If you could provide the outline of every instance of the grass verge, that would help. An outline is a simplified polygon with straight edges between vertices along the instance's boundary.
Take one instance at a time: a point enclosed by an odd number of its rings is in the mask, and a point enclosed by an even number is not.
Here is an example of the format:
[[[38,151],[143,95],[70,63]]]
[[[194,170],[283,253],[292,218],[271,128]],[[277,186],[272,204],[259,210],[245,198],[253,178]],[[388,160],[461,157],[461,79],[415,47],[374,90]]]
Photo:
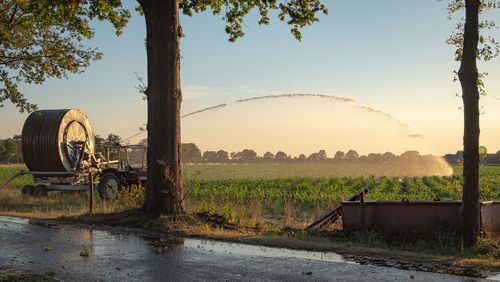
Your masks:
[[[24,271],[20,271],[8,269],[2,269],[4,270],[0,270],[0,282],[52,282],[59,281],[55,279],[51,273],[45,275],[35,274],[30,272]]]

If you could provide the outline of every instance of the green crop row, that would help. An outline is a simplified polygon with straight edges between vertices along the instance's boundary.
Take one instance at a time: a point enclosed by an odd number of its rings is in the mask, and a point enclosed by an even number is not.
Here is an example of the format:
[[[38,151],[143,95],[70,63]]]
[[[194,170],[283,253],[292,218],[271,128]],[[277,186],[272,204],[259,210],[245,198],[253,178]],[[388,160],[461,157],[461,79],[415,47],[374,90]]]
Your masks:
[[[433,177],[381,178],[344,177],[336,178],[298,178],[276,179],[223,179],[219,180],[189,179],[185,182],[188,200],[203,201],[211,199],[216,199],[220,201],[246,204],[256,200],[279,205],[290,201],[301,208],[312,208],[320,204],[336,204],[351,197],[366,188],[370,191],[367,195],[367,200],[400,200],[404,199],[415,200],[461,200],[462,182],[460,177],[447,177],[431,176]],[[500,200],[500,179],[484,177],[481,180],[481,200]]]
[[[437,198],[443,200],[460,200],[462,192],[462,180],[460,168],[455,166],[455,176],[435,176],[413,177],[371,177],[361,176],[337,177],[312,175],[305,177],[293,177],[275,178],[257,177],[260,171],[251,171],[247,165],[235,166],[222,166],[216,167],[207,165],[203,167],[196,167],[197,175],[188,165],[185,169],[186,202],[195,203],[207,202],[212,201],[230,203],[237,205],[247,205],[257,200],[267,206],[282,206],[287,203],[292,203],[296,208],[307,210],[320,206],[332,206],[355,195],[365,188],[369,190],[367,200],[401,200],[405,198],[411,200],[432,200]],[[500,200],[500,166],[481,166],[480,187],[482,200]],[[0,170],[0,184],[19,171],[19,168],[3,167]],[[19,188],[23,185],[31,182],[30,176],[24,176],[13,181],[14,186]],[[211,172],[215,169],[220,170],[225,168],[230,171],[225,177],[220,171],[218,177],[203,177],[209,174],[204,169]],[[286,169],[286,164],[275,168],[281,170]],[[243,169],[243,175],[239,169]]]

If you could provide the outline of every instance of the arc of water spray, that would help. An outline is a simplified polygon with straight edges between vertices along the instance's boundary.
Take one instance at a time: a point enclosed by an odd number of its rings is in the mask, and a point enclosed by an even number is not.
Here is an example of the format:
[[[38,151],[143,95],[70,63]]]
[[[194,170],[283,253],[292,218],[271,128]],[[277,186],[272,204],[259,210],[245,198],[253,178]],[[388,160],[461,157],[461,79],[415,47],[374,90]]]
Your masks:
[[[183,118],[193,115],[198,114],[203,112],[217,109],[222,108],[226,106],[225,102],[224,104],[220,104],[218,105],[205,108],[180,116]],[[130,139],[135,137],[147,131],[146,129],[142,129],[139,132],[123,140],[124,141],[130,140]]]
[[[225,107],[226,105],[225,103],[209,107],[199,110],[186,114],[181,116],[181,118],[183,118],[200,113],[207,111],[213,110]]]
[[[270,95],[260,96],[249,98],[237,100],[232,103],[242,103],[249,102],[257,100],[263,100],[285,98],[310,97],[314,97],[318,98],[329,99],[339,102],[355,102],[355,99],[349,97],[345,97],[330,95],[323,94],[305,93],[296,93],[292,94],[284,94]],[[407,129],[411,129],[409,125],[404,123],[395,117],[387,113],[377,109],[370,107],[361,105],[357,107],[367,112],[377,114],[383,116],[388,120],[397,124],[401,127]],[[195,111],[181,116],[181,118],[187,117],[208,111],[214,110],[226,107],[228,105],[225,103],[213,106],[212,106]],[[425,138],[422,134],[414,133],[407,136],[413,138]],[[146,131],[144,130],[126,139],[134,137]]]
[[[379,115],[383,116],[388,120],[396,123],[401,127],[405,128],[409,128],[411,127],[407,124],[402,122],[398,119],[391,115],[387,113],[377,109],[375,109],[371,107],[360,105],[359,108],[367,112],[371,113],[375,113]]]
[[[283,98],[309,97],[316,97],[321,98],[330,99],[341,102],[352,102],[356,101],[352,98],[321,94],[307,94],[299,93],[297,94],[286,94],[272,95],[260,96],[244,99],[236,100],[233,104],[248,102],[258,100],[276,99]],[[194,115],[200,113],[213,110],[219,109],[228,106],[225,102],[224,104],[220,104],[215,106],[212,106],[183,115],[182,118]]]
[[[310,94],[298,93],[296,94],[285,94],[271,95],[252,97],[252,98],[236,100],[236,101],[232,103],[242,103],[256,100],[267,99],[287,98],[304,97],[316,97],[328,99],[332,99],[336,101],[345,102],[352,102],[356,101],[352,98],[321,94]],[[228,105],[225,103],[213,106],[212,106],[182,115],[181,118],[187,117],[208,111],[214,110],[226,107]],[[126,140],[137,136],[141,134],[147,130],[141,130],[141,131],[125,139]]]
[[[425,139],[423,134],[419,134],[415,133],[416,134],[411,134],[407,135],[408,137],[413,138],[418,138]]]
[[[298,93],[294,94],[287,94],[271,95],[261,96],[244,99],[237,100],[235,103],[249,102],[250,101],[265,99],[287,98],[306,97],[316,97],[321,98],[330,99],[341,102],[354,102],[356,101],[352,98],[346,97],[342,97],[330,95],[320,94],[313,94]]]
[[[375,109],[371,107],[361,105],[357,107],[369,113],[374,113],[380,115],[384,117],[388,120],[397,124],[401,127],[407,129],[411,129],[411,128],[408,124],[404,123],[400,120],[390,114],[387,113],[377,109]],[[406,135],[411,138],[424,138],[423,134],[413,133],[411,134]]]
[[[296,93],[294,94],[284,94],[270,95],[260,96],[237,100],[233,103],[242,103],[260,100],[276,99],[285,98],[310,97],[329,99],[340,102],[355,102],[355,99],[348,97],[343,97],[323,94],[305,93]],[[399,126],[406,129],[412,129],[409,125],[403,122],[390,114],[374,108],[366,106],[361,105],[357,107],[367,112],[377,114],[383,116],[388,120],[395,123]],[[211,107],[210,107],[197,111],[182,116],[185,117],[199,113],[220,108],[225,107],[227,104],[223,104]],[[413,138],[425,138],[422,134],[417,133],[413,133],[408,135],[408,137]]]

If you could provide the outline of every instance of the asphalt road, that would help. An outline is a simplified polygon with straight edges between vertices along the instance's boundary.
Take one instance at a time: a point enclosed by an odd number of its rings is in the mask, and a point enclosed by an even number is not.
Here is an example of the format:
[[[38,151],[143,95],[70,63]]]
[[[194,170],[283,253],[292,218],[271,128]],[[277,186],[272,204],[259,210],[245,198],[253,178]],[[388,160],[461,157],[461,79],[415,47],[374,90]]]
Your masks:
[[[142,237],[122,229],[118,232],[81,229],[63,225],[49,227],[31,224],[28,220],[8,217],[0,217],[0,267],[28,270],[38,273],[54,272],[56,278],[65,281],[234,281],[416,281],[477,281],[471,278],[357,264],[346,261],[339,255],[332,253],[309,252],[194,239],[178,239],[156,246]]]

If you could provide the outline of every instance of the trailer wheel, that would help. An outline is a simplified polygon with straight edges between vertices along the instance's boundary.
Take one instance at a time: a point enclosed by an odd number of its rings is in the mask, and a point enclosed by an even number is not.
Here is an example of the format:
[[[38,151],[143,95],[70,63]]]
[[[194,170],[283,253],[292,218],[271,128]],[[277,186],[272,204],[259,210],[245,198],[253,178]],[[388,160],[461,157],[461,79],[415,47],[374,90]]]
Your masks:
[[[33,190],[33,195],[38,198],[45,197],[48,195],[48,187],[44,185],[37,185]]]
[[[107,172],[100,176],[100,178],[98,187],[100,197],[104,200],[111,201],[116,199],[118,194],[121,190],[123,186],[120,177],[116,174],[112,172]]]
[[[24,185],[21,191],[22,194],[25,195],[32,195],[34,190],[34,187],[31,185]]]

